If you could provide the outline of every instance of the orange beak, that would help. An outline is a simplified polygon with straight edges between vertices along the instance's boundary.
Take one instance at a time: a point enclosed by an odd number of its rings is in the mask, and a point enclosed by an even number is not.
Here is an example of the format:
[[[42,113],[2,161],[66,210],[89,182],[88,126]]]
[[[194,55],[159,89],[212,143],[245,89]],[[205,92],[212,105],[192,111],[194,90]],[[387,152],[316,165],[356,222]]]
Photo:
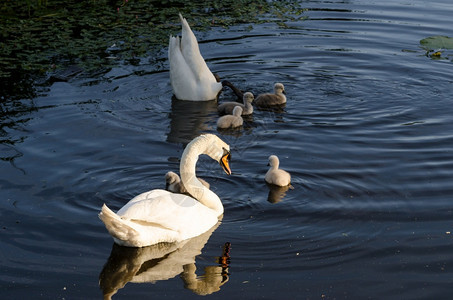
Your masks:
[[[226,174],[231,175],[232,173],[229,165],[229,161],[231,157],[230,152],[226,151],[226,152],[222,157],[220,161],[220,163],[222,167]]]

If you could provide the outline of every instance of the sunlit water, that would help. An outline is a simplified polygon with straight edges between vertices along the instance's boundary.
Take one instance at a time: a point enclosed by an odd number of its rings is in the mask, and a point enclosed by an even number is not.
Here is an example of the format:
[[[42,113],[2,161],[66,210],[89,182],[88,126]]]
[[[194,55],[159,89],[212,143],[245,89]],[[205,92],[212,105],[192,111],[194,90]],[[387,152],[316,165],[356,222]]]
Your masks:
[[[144,58],[140,65],[117,68],[100,78],[74,80],[68,83],[55,83],[39,97],[32,100],[33,109],[3,119],[0,182],[1,252],[0,293],[2,299],[100,299],[103,291],[116,293],[113,299],[189,298],[208,293],[217,298],[317,299],[414,298],[439,299],[451,294],[453,254],[453,184],[452,63],[449,58],[433,60],[418,46],[421,39],[434,35],[451,35],[453,6],[447,1],[305,1],[307,20],[285,24],[284,29],[274,24],[248,25],[197,33],[202,53],[213,71],[255,95],[272,90],[273,82],[285,83],[288,103],[282,111],[256,111],[238,134],[219,134],[232,148],[232,176],[225,175],[215,162],[201,158],[198,173],[224,201],[225,213],[219,228],[186,244],[145,250],[117,249],[97,215],[103,202],[116,210],[137,194],[150,189],[164,187],[164,173],[176,170],[185,144],[200,133],[215,133],[216,103],[194,104],[173,100],[165,48],[159,57]],[[292,174],[294,189],[280,195],[272,194],[263,180],[269,154],[278,154],[282,167]],[[218,101],[233,100],[231,92],[225,91]],[[226,242],[232,243],[228,251],[223,248]]]

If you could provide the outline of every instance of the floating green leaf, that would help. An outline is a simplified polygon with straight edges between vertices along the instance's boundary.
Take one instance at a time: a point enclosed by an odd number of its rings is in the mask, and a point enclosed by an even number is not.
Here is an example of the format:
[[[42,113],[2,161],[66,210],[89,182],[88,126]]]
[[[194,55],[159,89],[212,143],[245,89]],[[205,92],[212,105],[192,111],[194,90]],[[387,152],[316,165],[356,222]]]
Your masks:
[[[453,38],[446,36],[433,36],[420,40],[420,43],[423,48],[428,51],[430,50],[443,49],[453,49]]]

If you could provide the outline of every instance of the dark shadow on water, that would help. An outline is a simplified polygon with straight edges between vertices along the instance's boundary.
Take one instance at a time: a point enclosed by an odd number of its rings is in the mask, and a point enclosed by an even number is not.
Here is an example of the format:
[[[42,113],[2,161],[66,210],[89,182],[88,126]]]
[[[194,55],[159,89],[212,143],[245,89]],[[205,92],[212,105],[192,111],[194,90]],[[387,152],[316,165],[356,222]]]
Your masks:
[[[104,299],[110,299],[129,282],[136,283],[155,283],[159,281],[171,279],[179,275],[183,282],[185,288],[190,290],[199,295],[207,295],[219,291],[222,285],[228,281],[229,277],[228,271],[230,259],[229,253],[230,249],[230,244],[225,242],[223,252],[217,259],[218,265],[208,266],[204,268],[204,275],[199,276],[195,273],[196,269],[196,256],[200,254],[203,248],[209,239],[212,233],[220,225],[220,221],[218,224],[202,235],[193,238],[179,243],[163,243],[141,248],[133,248],[120,246],[113,244],[111,253],[99,276],[99,285],[103,292]]]
[[[269,189],[268,200],[267,198],[268,202],[269,202],[273,204],[278,203],[282,201],[286,195],[288,190],[293,188],[291,185],[285,186],[284,187],[273,185],[266,183]]]
[[[259,107],[255,106],[255,110],[256,109],[260,111],[267,111],[275,113],[285,113],[286,103],[279,105],[275,105],[263,107]]]
[[[221,128],[217,128],[217,131],[222,135],[227,135],[232,136],[237,138],[241,136],[242,136],[243,132],[243,127],[241,126],[242,127],[230,128],[223,129]]]
[[[170,131],[167,135],[167,141],[173,143],[180,143],[185,144],[189,143],[192,139],[209,130],[209,122],[212,118],[212,116],[217,116],[217,101],[187,101],[179,100],[172,96],[171,114],[169,114],[170,122]]]

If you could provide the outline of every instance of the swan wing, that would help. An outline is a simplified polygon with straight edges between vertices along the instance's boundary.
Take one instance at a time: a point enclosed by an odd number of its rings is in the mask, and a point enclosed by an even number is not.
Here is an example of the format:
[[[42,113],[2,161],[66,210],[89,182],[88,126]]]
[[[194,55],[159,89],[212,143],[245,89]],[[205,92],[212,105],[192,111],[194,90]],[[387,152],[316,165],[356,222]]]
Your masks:
[[[170,67],[170,80],[175,96],[179,99],[184,99],[196,97],[195,92],[197,88],[197,83],[195,77],[195,75],[183,56],[181,51],[180,38],[176,37],[170,36],[169,45],[169,54],[168,52]]]
[[[180,14],[181,24],[182,22],[182,28],[181,49],[182,55],[199,82],[216,82],[216,80],[206,63],[200,52],[199,47],[197,40],[190,27],[186,19]]]
[[[143,193],[137,196],[130,201],[116,213],[123,219],[126,219],[138,224],[145,226],[159,227],[181,233],[185,232],[198,231],[200,227],[205,227],[210,228],[217,222],[217,218],[214,219],[215,213],[190,196],[173,193],[163,190],[155,190]]]

